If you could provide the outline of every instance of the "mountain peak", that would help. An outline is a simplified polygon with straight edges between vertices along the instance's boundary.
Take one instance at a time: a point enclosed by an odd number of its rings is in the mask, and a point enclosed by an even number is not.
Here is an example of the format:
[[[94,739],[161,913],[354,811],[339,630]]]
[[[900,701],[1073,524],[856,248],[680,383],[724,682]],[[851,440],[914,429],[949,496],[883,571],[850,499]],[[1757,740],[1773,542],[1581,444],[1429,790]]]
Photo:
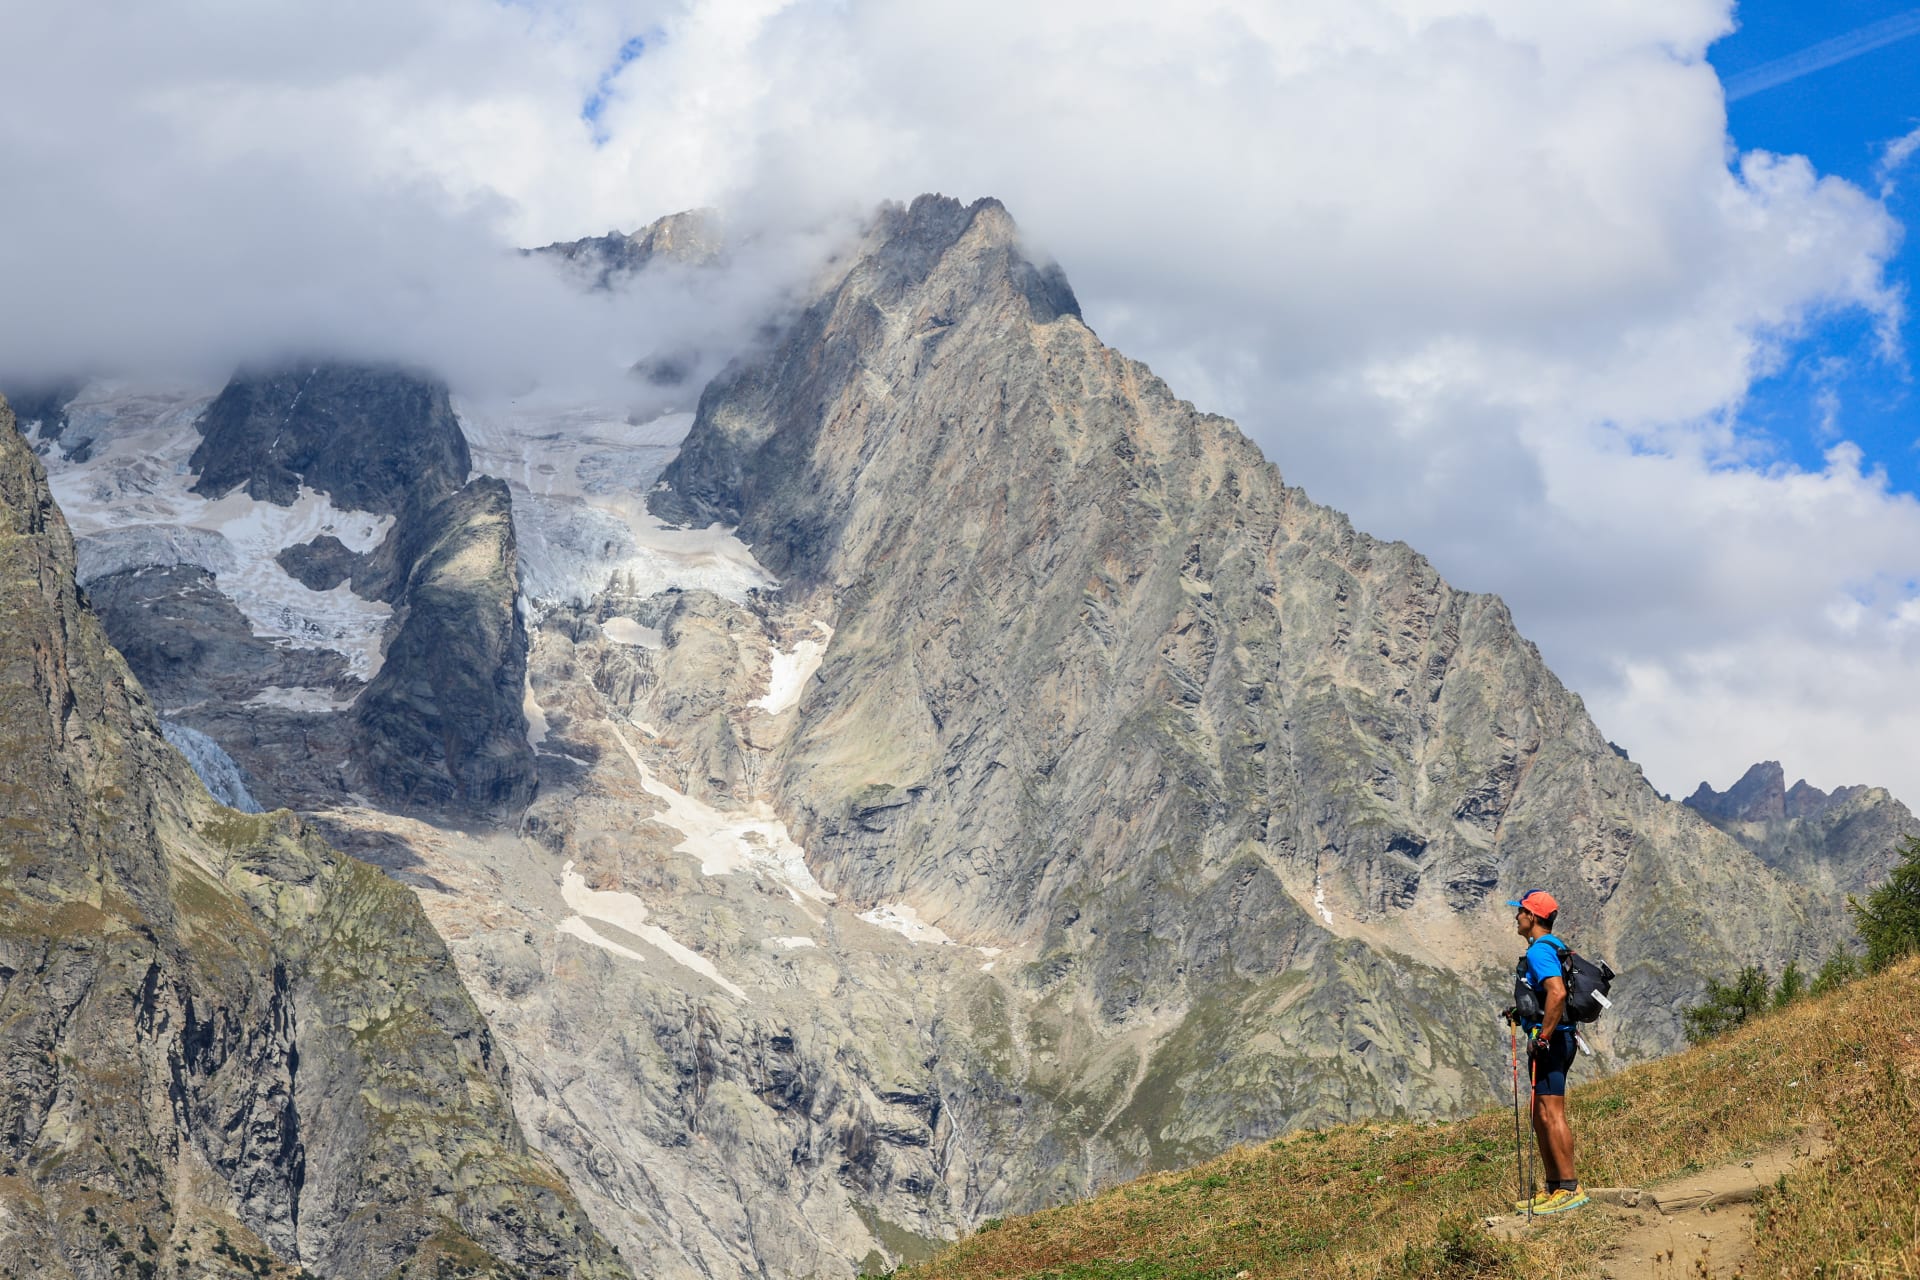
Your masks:
[[[969,270],[962,272],[984,288],[1004,279],[1027,304],[1035,323],[1048,323],[1063,316],[1081,317],[1080,305],[1062,270],[1052,261],[1036,261],[1004,203],[990,196],[966,204],[941,194],[923,194],[904,207],[892,203],[882,208],[865,245],[860,264],[871,267],[882,295],[897,297],[928,282],[942,264],[958,254]]]
[[[636,268],[656,260],[666,260],[689,266],[707,265],[719,257],[724,241],[716,211],[706,207],[667,214],[626,237],[637,257]]]
[[[1783,767],[1779,761],[1762,761],[1752,766],[1726,792],[1718,792],[1705,781],[1683,803],[1705,815],[1730,821],[1779,821],[1785,817],[1786,790]]]
[[[563,261],[589,288],[609,289],[659,260],[691,268],[708,265],[719,259],[725,248],[719,217],[713,209],[701,208],[668,214],[628,234],[613,228],[603,235],[552,243],[520,252],[529,255],[541,255]]]
[[[1829,793],[1801,779],[1788,789],[1779,761],[1757,762],[1726,792],[1718,792],[1705,782],[1684,803],[1803,890],[1826,917],[1831,931],[1842,937],[1850,927],[1842,910],[1843,894],[1863,892],[1890,873],[1900,840],[1920,828],[1911,812],[1884,789],[1867,785],[1839,786]]]

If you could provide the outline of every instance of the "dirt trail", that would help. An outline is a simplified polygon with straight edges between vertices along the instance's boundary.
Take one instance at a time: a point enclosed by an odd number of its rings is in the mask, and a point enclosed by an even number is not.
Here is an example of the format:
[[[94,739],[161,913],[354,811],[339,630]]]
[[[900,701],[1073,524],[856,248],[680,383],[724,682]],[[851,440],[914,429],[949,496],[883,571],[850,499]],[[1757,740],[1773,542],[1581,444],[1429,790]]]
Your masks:
[[[1828,1145],[1824,1134],[1808,1133],[1751,1157],[1645,1188],[1588,1188],[1594,1205],[1577,1213],[1605,1213],[1621,1220],[1623,1229],[1601,1249],[1597,1260],[1600,1274],[1610,1280],[1694,1280],[1747,1275],[1752,1252],[1753,1201],[1788,1171],[1823,1153]],[[1557,1218],[1536,1219],[1530,1230],[1521,1218],[1498,1219],[1497,1233],[1523,1239],[1549,1229]]]

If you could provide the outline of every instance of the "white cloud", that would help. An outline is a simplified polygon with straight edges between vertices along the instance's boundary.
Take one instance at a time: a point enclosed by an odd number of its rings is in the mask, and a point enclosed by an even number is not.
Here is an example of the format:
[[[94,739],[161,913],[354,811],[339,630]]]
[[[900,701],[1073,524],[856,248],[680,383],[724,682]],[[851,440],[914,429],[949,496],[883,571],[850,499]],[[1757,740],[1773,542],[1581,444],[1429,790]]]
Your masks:
[[[1037,246],[1060,257],[1103,337],[1154,365],[1184,395],[1237,417],[1291,478],[1377,533],[1409,539],[1462,586],[1499,591],[1603,725],[1672,790],[1775,756],[1820,784],[1883,781],[1920,800],[1920,769],[1899,739],[1901,717],[1920,710],[1920,661],[1910,640],[1920,517],[1840,440],[1815,473],[1735,425],[1744,396],[1810,323],[1835,310],[1864,309],[1895,360],[1904,299],[1883,275],[1901,230],[1877,198],[1790,157],[1731,154],[1722,92],[1703,51],[1732,25],[1728,0],[1199,0],[1181,7],[1133,0],[697,0],[444,6],[420,0],[356,0],[324,9],[179,0],[88,24],[83,7],[0,4],[27,78],[9,90],[44,109],[0,118],[0,162],[16,195],[0,211],[0,268],[26,321],[0,324],[0,349],[47,364],[77,350],[182,358],[246,337],[343,334],[479,371],[601,368],[712,306],[581,307],[492,252],[716,204],[746,229],[785,230],[924,190],[1003,197]],[[733,294],[714,341],[799,268],[784,250]],[[647,51],[608,79],[597,133],[578,117],[624,41],[638,34]],[[1885,181],[1913,147],[1888,150]]]
[[[1891,198],[1897,187],[1897,176],[1920,148],[1920,126],[1887,144],[1876,167],[1875,174],[1880,185],[1879,190],[1882,199]]]
[[[622,371],[654,349],[724,351],[766,313],[773,295],[813,265],[810,245],[764,237],[728,278],[662,273],[637,295],[585,297],[548,267],[514,252],[523,196],[562,187],[594,165],[593,141],[578,115],[585,90],[631,23],[602,10],[573,13],[362,0],[324,6],[180,0],[98,15],[83,6],[34,6],[0,0],[9,47],[8,99],[33,106],[0,114],[0,168],[9,183],[0,221],[0,267],[8,304],[0,317],[0,369],[30,377],[98,367],[223,375],[235,361],[314,352],[404,360],[438,369],[471,391],[517,391],[536,379],[642,398]],[[630,229],[654,198],[637,188],[618,222]]]

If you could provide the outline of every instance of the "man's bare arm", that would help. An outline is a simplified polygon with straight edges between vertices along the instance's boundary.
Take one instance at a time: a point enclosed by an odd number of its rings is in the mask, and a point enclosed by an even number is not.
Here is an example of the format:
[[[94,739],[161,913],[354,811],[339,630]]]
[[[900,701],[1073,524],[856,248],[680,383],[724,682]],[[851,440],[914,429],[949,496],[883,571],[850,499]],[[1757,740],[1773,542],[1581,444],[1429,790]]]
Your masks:
[[[1566,1000],[1566,987],[1563,978],[1557,976],[1546,978],[1543,983],[1545,998],[1542,1024],[1539,1033],[1542,1039],[1552,1036],[1563,1017]]]

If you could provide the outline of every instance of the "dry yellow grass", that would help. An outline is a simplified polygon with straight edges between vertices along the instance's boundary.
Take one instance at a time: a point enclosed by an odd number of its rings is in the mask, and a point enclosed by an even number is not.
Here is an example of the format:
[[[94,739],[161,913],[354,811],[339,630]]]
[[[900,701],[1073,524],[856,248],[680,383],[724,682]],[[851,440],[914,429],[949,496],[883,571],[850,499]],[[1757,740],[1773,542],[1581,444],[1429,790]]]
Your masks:
[[[1221,1280],[1280,1276],[1348,1280],[1355,1277],[1588,1277],[1617,1220],[1603,1213],[1578,1213],[1536,1224],[1532,1238],[1511,1244],[1494,1239],[1476,1225],[1487,1215],[1510,1211],[1514,1188],[1512,1115],[1498,1108],[1460,1123],[1351,1126],[1244,1148],[1186,1172],[1140,1179],[1085,1202],[986,1227],[926,1264],[900,1273],[902,1280],[998,1280],[1003,1277],[1048,1277],[1052,1280]],[[1753,1276],[1920,1278],[1920,959],[1911,958],[1878,975],[1754,1021],[1721,1040],[1575,1088],[1569,1099],[1586,1185],[1645,1185],[1739,1158],[1819,1123],[1832,1131],[1832,1152],[1782,1180],[1760,1206]]]

